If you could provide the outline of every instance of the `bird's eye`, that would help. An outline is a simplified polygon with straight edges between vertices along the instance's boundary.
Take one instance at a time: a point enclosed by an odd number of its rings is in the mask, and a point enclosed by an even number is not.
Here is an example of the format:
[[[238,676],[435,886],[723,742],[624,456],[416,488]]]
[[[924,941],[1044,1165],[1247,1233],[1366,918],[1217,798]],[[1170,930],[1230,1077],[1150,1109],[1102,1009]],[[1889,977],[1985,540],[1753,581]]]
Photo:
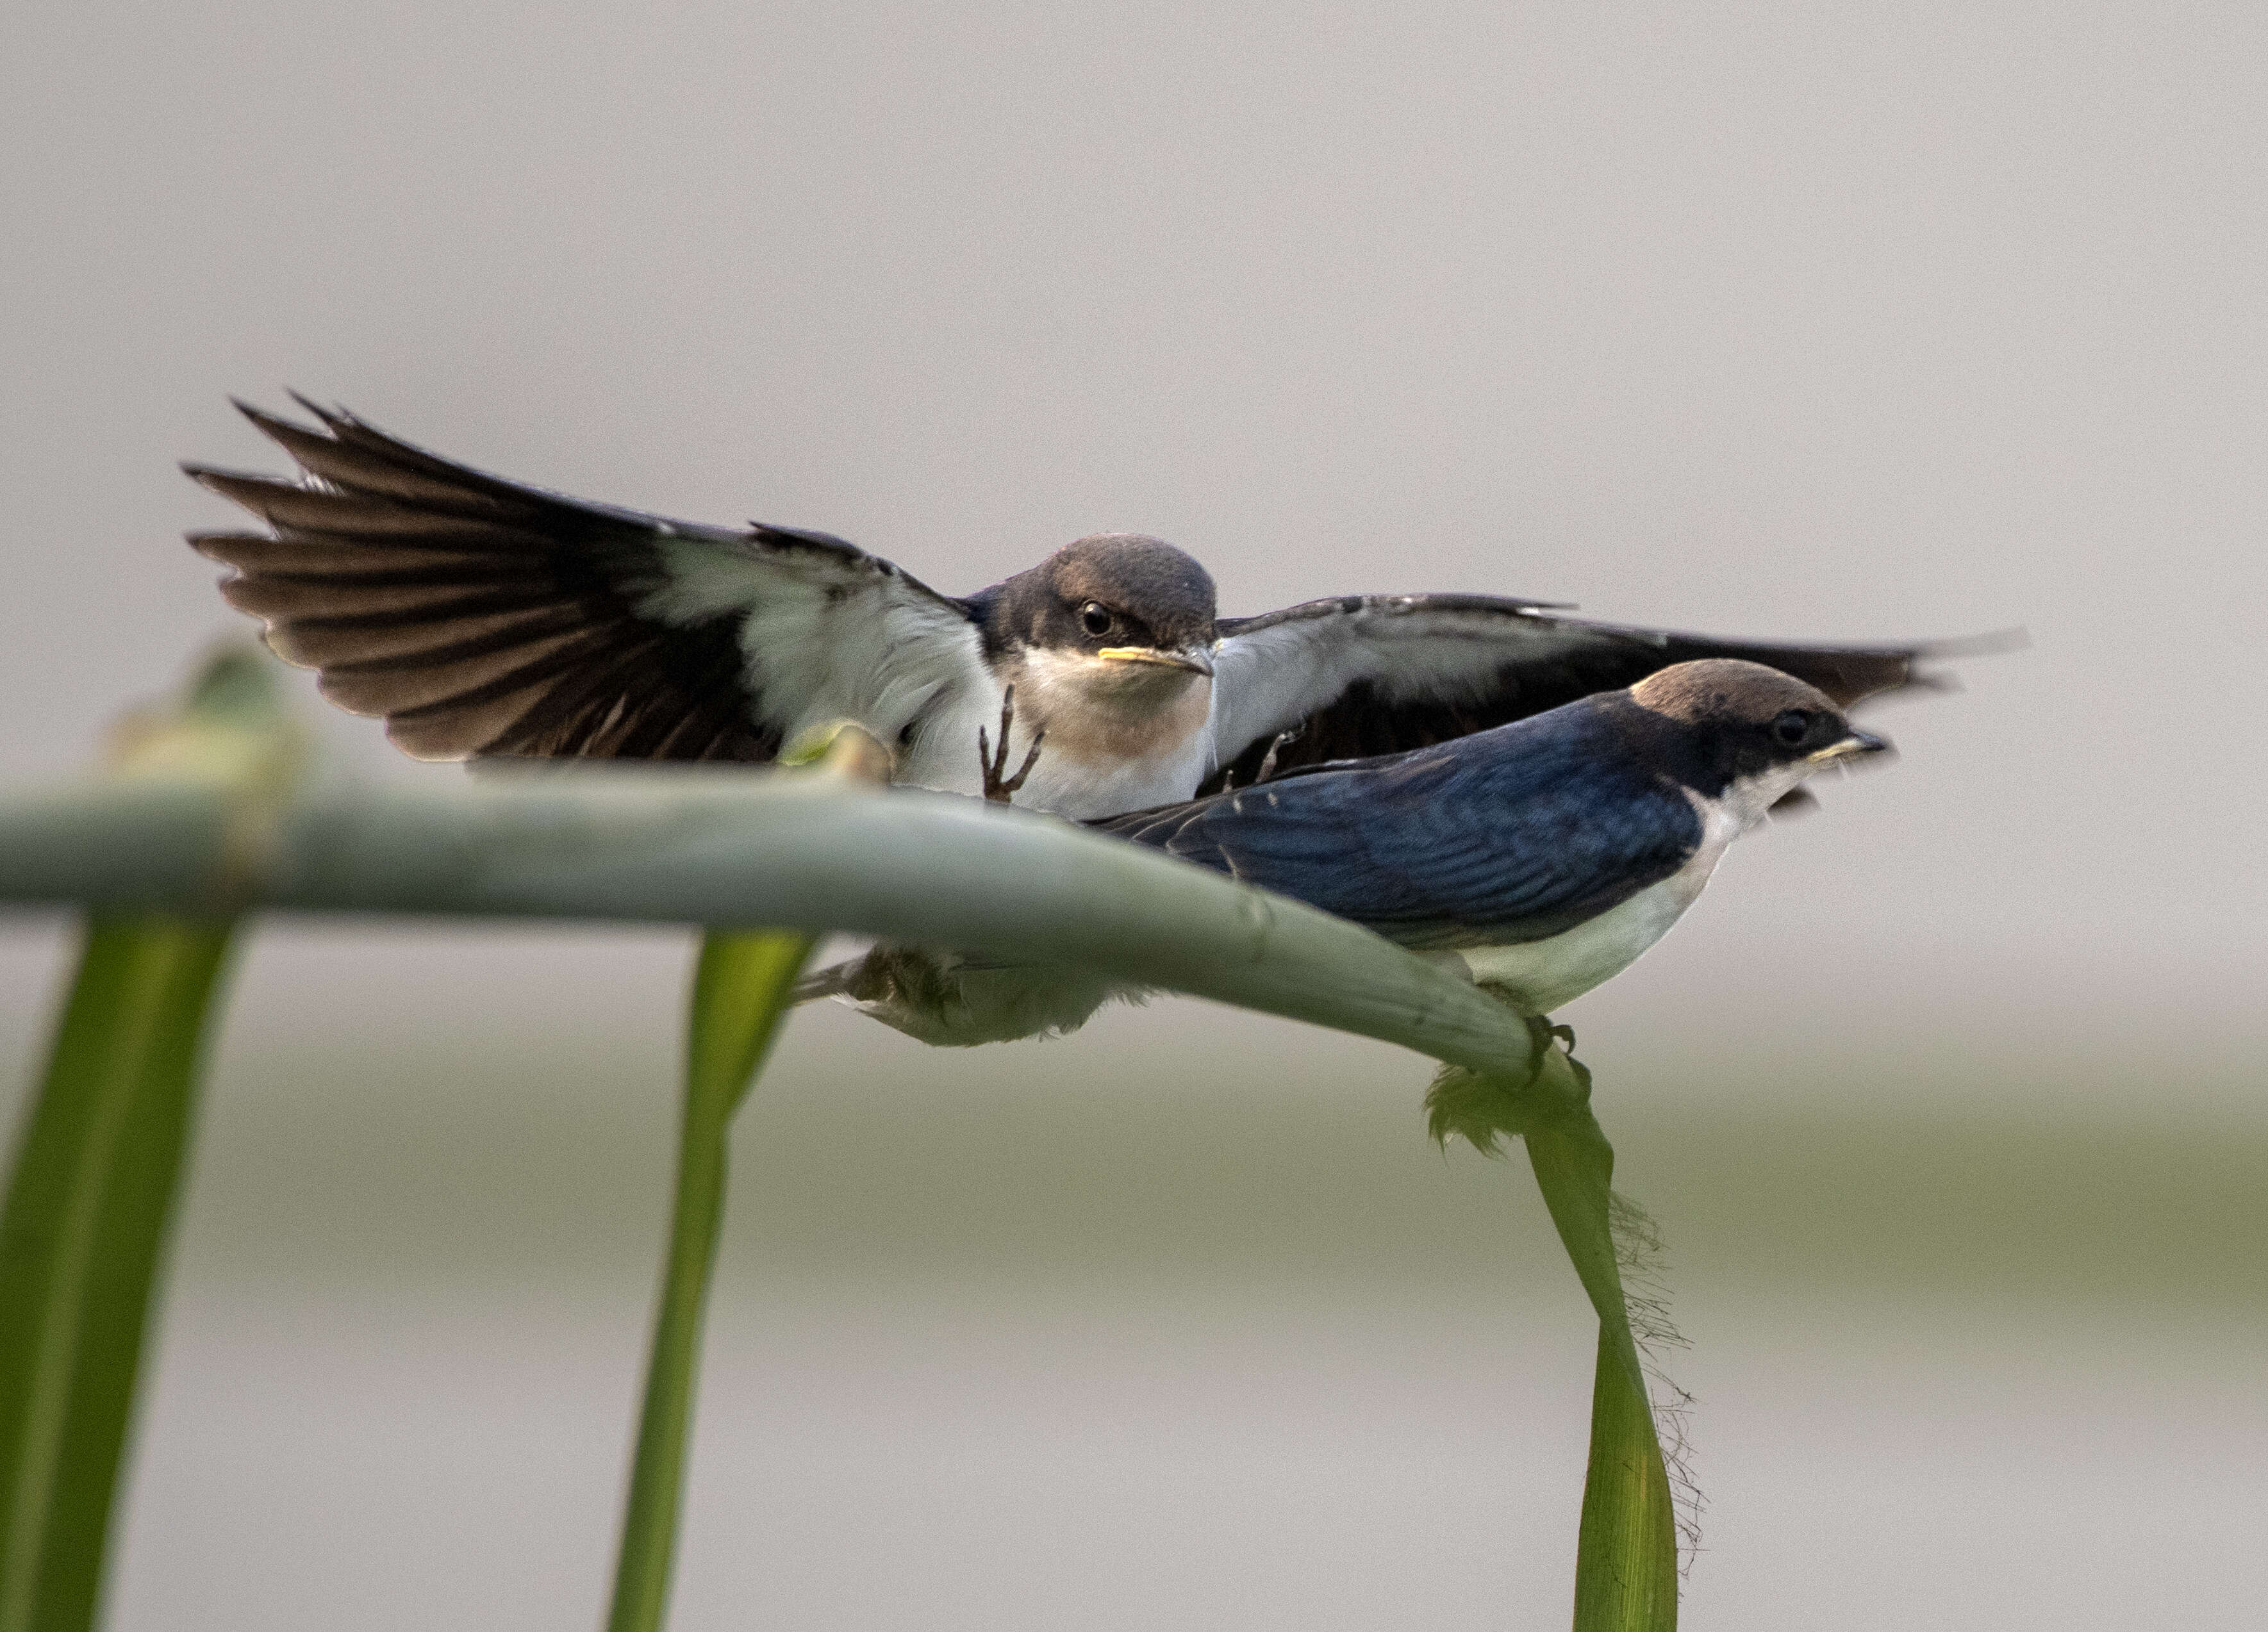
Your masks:
[[[1778,714],[1771,727],[1771,734],[1779,743],[1792,746],[1800,744],[1811,730],[1815,717],[1810,711],[1800,709],[1789,709]]]
[[[1089,635],[1099,636],[1108,634],[1116,623],[1114,614],[1099,602],[1090,600],[1081,606],[1079,615],[1083,628]]]

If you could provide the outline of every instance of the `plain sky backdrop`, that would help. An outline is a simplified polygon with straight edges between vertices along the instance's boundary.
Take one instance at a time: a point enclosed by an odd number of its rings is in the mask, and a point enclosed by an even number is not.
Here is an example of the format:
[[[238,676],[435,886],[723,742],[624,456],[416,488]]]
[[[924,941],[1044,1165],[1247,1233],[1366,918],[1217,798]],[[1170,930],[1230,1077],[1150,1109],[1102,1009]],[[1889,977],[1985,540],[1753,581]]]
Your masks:
[[[1353,590],[1509,592],[1666,627],[1808,639],[1909,638],[2025,627],[2029,651],[1960,665],[1967,689],[1874,714],[1903,757],[1822,791],[1823,812],[1748,839],[1666,944],[1572,1010],[1628,1178],[1677,1242],[1714,1538],[1694,1582],[1696,1627],[2243,1624],[2264,1437],[2257,1378],[2266,767],[2257,643],[2268,577],[2268,7],[2155,4],[579,4],[416,0],[77,0],[13,16],[0,55],[0,500],[8,569],[0,788],[72,772],[122,706],[169,688],[217,636],[247,633],[180,533],[242,522],[173,464],[281,465],[225,401],[305,390],[452,456],[572,493],[710,522],[759,518],[839,532],[950,592],[981,587],[1090,531],[1152,531],[1201,556],[1233,614]],[[682,1623],[832,1625],[1495,1626],[1506,1592],[1563,1624],[1590,1350],[1582,1308],[1520,1174],[1419,1151],[1416,1060],[1271,1022],[1159,1003],[1064,1041],[938,1058],[837,1010],[800,1017],[740,1133],[744,1167],[697,1459]],[[594,1615],[659,1222],[685,936],[272,927],[255,939],[221,1046],[136,1486],[120,1627],[555,1627]],[[32,1060],[59,968],[55,923],[0,923],[0,1044]],[[392,757],[372,724],[332,715],[332,747],[371,775],[453,776]],[[1073,1264],[1087,1315],[1018,1322],[1048,1253]],[[800,1265],[867,1314],[799,1315],[778,1265]],[[2094,1271],[2125,1276],[2062,1327],[2023,1314]],[[858,1269],[861,1229],[902,1243],[918,1292]],[[1531,1540],[1485,1572],[1440,1514]],[[1197,1285],[1235,1315],[1155,1314]],[[1918,1253],[1940,1290],[1880,1290]]]

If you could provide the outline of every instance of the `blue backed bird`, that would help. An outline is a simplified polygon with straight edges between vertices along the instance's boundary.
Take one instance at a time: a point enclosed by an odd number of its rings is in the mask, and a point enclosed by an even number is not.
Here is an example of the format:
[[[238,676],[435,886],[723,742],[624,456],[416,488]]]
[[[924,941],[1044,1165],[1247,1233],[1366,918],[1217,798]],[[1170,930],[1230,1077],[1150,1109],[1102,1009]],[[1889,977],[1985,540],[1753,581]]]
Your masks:
[[[1886,739],[1854,727],[1827,695],[1804,681],[1751,661],[1705,658],[1660,670],[1629,689],[1594,695],[1539,715],[1422,750],[1318,767],[1255,788],[1105,820],[1101,828],[1354,921],[1411,950],[1449,960],[1530,1014],[1543,1015],[1616,975],[1661,938],[1697,898],[1730,844],[1817,771],[1886,752]]]
[[[1465,974],[1530,1015],[1543,1016],[1613,977],[1659,941],[1697,900],[1729,845],[1814,774],[1885,752],[1885,739],[1854,727],[1829,695],[1800,680],[1743,659],[1702,659],[1669,666],[1626,689],[1594,695],[1535,716],[1418,750],[1295,770],[1258,785],[1095,822],[1094,827],[1346,918]],[[1079,974],[961,961],[951,955],[886,946],[812,980],[806,995],[841,995],[887,1023],[931,1042],[972,1043],[1075,1026],[1113,993]]]
[[[279,656],[318,671],[322,692],[351,712],[384,717],[390,737],[414,757],[439,760],[516,756],[765,761],[807,727],[852,719],[894,748],[896,780],[1089,820],[1256,783],[1317,763],[1420,747],[1507,724],[1694,658],[1746,658],[1808,680],[1838,705],[1931,680],[1921,660],[1953,645],[1814,646],[1729,640],[1587,621],[1548,603],[1470,595],[1343,595],[1248,619],[1218,616],[1213,581],[1199,562],[1163,540],[1125,533],[1090,536],[988,589],[952,597],[836,536],[784,526],[703,526],[579,500],[481,473],[300,398],[313,426],[238,406],[301,467],[292,479],[184,466],[195,480],[254,513],[268,531],[192,533],[195,548],[235,570],[222,589],[232,604],[261,619]]]

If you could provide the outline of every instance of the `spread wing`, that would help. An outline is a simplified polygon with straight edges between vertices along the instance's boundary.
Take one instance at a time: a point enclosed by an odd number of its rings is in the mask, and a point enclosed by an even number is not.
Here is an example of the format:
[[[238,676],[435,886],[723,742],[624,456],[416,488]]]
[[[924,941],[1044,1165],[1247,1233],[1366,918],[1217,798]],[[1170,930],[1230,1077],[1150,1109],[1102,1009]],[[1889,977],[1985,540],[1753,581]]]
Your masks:
[[[1439,751],[1339,767],[1106,820],[1102,828],[1361,923],[1407,946],[1426,949],[1543,939],[1607,909],[1677,871],[1702,842],[1701,823],[1693,805],[1673,787],[1638,772],[1580,723],[1556,715]]]
[[[319,671],[323,693],[351,712],[386,717],[389,737],[416,758],[446,760],[490,754],[763,761],[801,725],[833,717],[859,718],[889,740],[939,694],[982,673],[978,635],[967,607],[832,535],[756,525],[744,532],[681,523],[566,497],[456,465],[302,398],[320,429],[237,406],[302,467],[295,481],[184,466],[193,479],[252,511],[269,532],[192,534],[194,547],[237,570],[222,586],[230,603],[264,620],[269,644],[288,661]]]
[[[1916,667],[1918,660],[1955,646],[1835,647],[1748,642],[1593,622],[1534,601],[1465,595],[1344,597],[1310,602],[1255,618],[1220,620],[1215,658],[1217,773],[1201,791],[1242,785],[1300,766],[1408,750],[1513,722],[1601,691],[1624,688],[1672,664],[1705,658],[1738,658],[1769,665],[1816,686],[1843,706],[1885,691],[1939,683]]]

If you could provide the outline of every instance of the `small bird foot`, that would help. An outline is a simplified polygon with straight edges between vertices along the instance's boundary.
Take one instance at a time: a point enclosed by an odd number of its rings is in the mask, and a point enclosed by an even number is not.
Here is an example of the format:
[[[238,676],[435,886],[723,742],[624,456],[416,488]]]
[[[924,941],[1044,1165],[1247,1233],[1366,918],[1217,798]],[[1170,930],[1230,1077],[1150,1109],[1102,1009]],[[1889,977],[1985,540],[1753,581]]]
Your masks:
[[[1300,731],[1295,727],[1277,734],[1270,743],[1253,780],[1255,785],[1270,780],[1275,776],[1279,751],[1298,738]]]
[[[1013,711],[1013,686],[1010,686],[1004,693],[997,750],[982,725],[979,729],[979,750],[983,798],[989,801],[1010,805],[1013,794],[1021,789],[1037,761],[1045,735],[1044,728],[1035,732],[1022,763],[1012,777],[1005,775]]]

